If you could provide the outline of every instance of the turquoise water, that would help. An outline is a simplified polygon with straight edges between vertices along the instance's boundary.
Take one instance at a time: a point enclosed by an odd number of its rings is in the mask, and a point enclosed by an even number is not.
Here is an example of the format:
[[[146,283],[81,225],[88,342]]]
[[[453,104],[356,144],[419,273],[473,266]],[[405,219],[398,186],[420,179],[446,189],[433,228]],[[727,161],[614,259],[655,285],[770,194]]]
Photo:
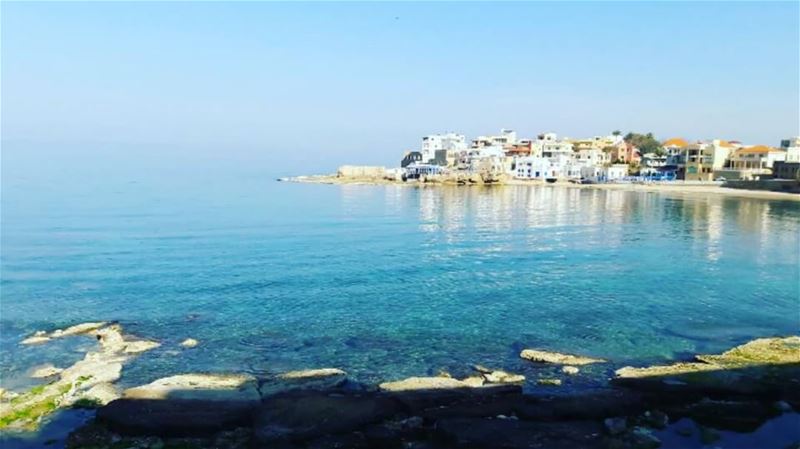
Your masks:
[[[17,342],[37,329],[51,329],[84,321],[119,320],[131,334],[162,341],[163,346],[132,361],[123,372],[122,385],[138,384],[174,373],[192,371],[244,371],[262,374],[301,368],[331,366],[346,369],[354,379],[371,382],[446,371],[465,375],[473,362],[535,376],[550,374],[519,359],[518,352],[528,346],[609,358],[611,365],[587,368],[586,375],[568,379],[564,390],[594,385],[619,365],[661,362],[700,352],[720,351],[758,336],[798,333],[800,302],[799,259],[800,203],[714,196],[687,196],[553,187],[425,188],[394,186],[340,186],[281,183],[258,167],[243,169],[225,166],[200,170],[63,170],[43,176],[4,172],[2,206],[2,278],[0,374],[6,387],[28,387],[27,369],[42,362],[72,363],[93,343],[87,338],[36,347],[21,347]],[[202,342],[197,349],[181,351],[177,344],[189,336]]]

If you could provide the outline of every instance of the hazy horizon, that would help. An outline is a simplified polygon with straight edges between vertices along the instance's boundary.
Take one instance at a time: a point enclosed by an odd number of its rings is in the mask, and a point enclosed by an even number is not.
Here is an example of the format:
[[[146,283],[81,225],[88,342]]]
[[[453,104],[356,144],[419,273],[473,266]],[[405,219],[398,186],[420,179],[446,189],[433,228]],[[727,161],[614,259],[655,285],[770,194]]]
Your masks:
[[[118,154],[124,159],[223,158],[235,156],[284,164],[288,171],[330,169],[345,163],[396,165],[403,150],[417,149],[422,135],[456,130],[470,137],[512,127],[523,137],[550,130],[564,136],[585,137],[620,131],[654,132],[661,139],[677,136],[693,139],[722,138],[776,146],[780,139],[799,134],[800,12],[799,3],[563,3],[446,4],[122,3],[2,3],[2,133],[4,152],[69,152],[82,159]]]

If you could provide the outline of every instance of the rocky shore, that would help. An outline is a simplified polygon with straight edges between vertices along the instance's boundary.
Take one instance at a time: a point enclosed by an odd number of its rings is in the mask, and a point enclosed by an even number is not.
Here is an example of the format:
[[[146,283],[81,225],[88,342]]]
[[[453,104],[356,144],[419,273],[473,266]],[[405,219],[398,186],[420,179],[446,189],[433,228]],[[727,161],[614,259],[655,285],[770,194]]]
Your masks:
[[[335,368],[311,369],[258,377],[242,373],[188,373],[154,380],[147,384],[119,391],[114,384],[127,360],[159,344],[127,335],[117,323],[87,323],[59,331],[36,333],[23,344],[46,344],[51,339],[69,337],[97,339],[97,350],[87,353],[84,359],[67,368],[46,367],[42,372],[54,380],[22,394],[3,392],[0,408],[0,430],[32,429],[60,409],[74,407],[96,407],[95,419],[71,433],[65,444],[70,448],[380,448],[656,448],[662,445],[657,433],[689,418],[695,426],[676,429],[682,438],[704,444],[715,442],[721,431],[751,432],[771,418],[800,410],[800,336],[758,339],[717,355],[697,355],[695,360],[660,366],[619,368],[610,383],[578,394],[559,394],[557,378],[549,385],[523,389],[525,376],[475,364],[472,375],[458,379],[442,372],[439,376],[391,380],[375,385],[365,385],[349,379],[345,371]],[[522,350],[520,357],[533,363],[560,366],[563,376],[580,376],[580,365],[610,363],[587,355],[562,354],[538,348]]]
[[[653,183],[645,184],[623,183],[591,184],[578,184],[567,182],[546,183],[538,180],[521,180],[502,177],[485,180],[479,176],[465,176],[457,177],[433,176],[425,179],[421,182],[406,182],[378,177],[363,177],[341,176],[333,175],[315,175],[280,178],[278,181],[319,184],[354,185],[387,185],[410,186],[471,186],[494,185],[521,186],[537,186],[555,188],[571,188],[597,190],[631,191],[661,193],[676,195],[704,195],[711,194],[737,197],[779,200],[800,201],[800,194],[762,190],[750,190],[742,188],[733,188],[725,187],[717,183],[683,183],[679,182],[671,183]]]

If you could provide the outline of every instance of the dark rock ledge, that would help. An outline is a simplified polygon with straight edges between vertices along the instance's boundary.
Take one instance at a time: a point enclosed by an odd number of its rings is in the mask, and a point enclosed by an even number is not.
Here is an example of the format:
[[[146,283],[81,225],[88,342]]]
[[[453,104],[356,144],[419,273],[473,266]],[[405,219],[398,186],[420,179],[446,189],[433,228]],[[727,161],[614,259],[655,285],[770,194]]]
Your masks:
[[[644,368],[624,367],[607,386],[571,395],[557,394],[552,387],[535,387],[532,394],[522,392],[523,376],[477,366],[475,375],[459,380],[447,376],[411,378],[369,386],[350,381],[344,371],[333,368],[298,371],[261,379],[245,374],[185,374],[161,379],[121,392],[120,397],[98,408],[94,421],[70,434],[67,448],[334,448],[610,448],[659,448],[660,442],[653,432],[684,418],[691,418],[701,429],[690,436],[707,444],[720,436],[715,430],[752,431],[769,419],[800,408],[800,337],[759,339],[717,355],[697,356],[696,361]],[[554,363],[568,366],[605,361],[538,350],[525,352],[533,363]],[[116,345],[112,354],[119,358]]]

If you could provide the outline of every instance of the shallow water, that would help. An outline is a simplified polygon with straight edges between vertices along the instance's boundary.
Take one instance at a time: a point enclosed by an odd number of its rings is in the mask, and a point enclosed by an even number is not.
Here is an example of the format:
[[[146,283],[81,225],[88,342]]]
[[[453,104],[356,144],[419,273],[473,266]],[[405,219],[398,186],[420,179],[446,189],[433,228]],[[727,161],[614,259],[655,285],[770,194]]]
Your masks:
[[[121,383],[129,386],[181,371],[242,371],[265,373],[308,367],[340,366],[357,379],[370,382],[447,370],[455,374],[466,373],[473,362],[536,376],[549,374],[549,368],[535,368],[517,357],[523,347],[536,347],[608,358],[613,364],[586,368],[585,375],[568,379],[564,390],[597,384],[617,365],[671,360],[694,353],[720,351],[758,336],[798,333],[800,203],[723,197],[574,189],[565,187],[423,188],[396,186],[339,186],[280,183],[259,171],[217,170],[170,173],[142,170],[120,173],[78,171],[43,177],[4,171],[2,206],[2,280],[0,373],[5,387],[22,388],[31,384],[25,372],[45,360],[65,365],[79,358],[90,339],[23,348],[17,341],[38,329],[50,329],[85,321],[120,320],[129,332],[165,343],[126,366]],[[180,350],[177,343],[190,336],[202,342],[193,350]]]

